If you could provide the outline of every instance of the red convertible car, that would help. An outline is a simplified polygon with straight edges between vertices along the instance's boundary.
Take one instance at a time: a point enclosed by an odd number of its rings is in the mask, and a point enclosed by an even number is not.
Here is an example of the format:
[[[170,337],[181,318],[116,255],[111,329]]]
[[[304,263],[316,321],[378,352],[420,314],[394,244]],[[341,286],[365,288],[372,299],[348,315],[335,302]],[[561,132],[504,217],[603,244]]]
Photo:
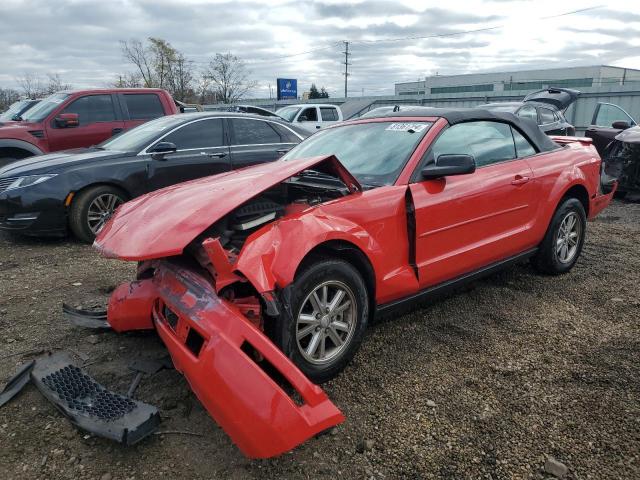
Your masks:
[[[281,160],[176,185],[143,196],[121,206],[96,239],[95,245],[105,256],[139,262],[138,277],[113,291],[106,317],[114,330],[155,329],[200,401],[246,455],[254,458],[276,456],[343,420],[341,413],[317,385],[337,375],[353,357],[372,318],[411,302],[425,300],[446,289],[529,257],[540,272],[557,275],[569,271],[580,257],[588,221],[609,204],[612,195],[600,191],[601,160],[589,139],[567,137],[549,138],[533,123],[509,113],[421,108],[343,123],[320,131],[289,151]]]

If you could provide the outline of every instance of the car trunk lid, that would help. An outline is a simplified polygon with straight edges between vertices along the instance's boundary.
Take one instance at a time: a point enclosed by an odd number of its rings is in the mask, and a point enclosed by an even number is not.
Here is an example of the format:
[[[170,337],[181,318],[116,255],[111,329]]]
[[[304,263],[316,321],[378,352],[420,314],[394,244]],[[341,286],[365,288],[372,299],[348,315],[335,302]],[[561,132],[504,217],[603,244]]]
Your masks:
[[[566,110],[578,97],[582,93],[576,90],[560,88],[547,88],[529,94],[524,98],[524,102],[537,102],[549,104],[562,111]]]

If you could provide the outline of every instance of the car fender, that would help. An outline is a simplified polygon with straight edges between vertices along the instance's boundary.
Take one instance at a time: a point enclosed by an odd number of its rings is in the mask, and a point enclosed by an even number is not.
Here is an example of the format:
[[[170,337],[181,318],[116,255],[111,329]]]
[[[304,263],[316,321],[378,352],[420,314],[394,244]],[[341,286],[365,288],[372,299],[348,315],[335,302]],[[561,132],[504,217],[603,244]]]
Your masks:
[[[271,292],[277,288],[283,288],[293,281],[299,265],[311,250],[328,241],[343,241],[354,245],[362,251],[374,269],[375,262],[371,257],[371,252],[382,252],[381,246],[363,227],[347,219],[328,214],[320,208],[312,212],[286,218],[267,226],[251,235],[245,244],[237,259],[236,269],[261,293]]]
[[[539,220],[539,237],[544,236],[553,216],[557,209],[563,197],[573,188],[577,186],[582,187],[586,190],[587,194],[586,202],[589,206],[589,200],[594,193],[589,185],[589,179],[578,163],[564,170],[556,179],[547,196],[547,200],[542,202],[541,208],[538,216]]]
[[[12,148],[21,149],[29,152],[35,155],[40,155],[44,153],[44,152],[34,145],[28,142],[22,140],[16,139],[0,139],[0,148]]]

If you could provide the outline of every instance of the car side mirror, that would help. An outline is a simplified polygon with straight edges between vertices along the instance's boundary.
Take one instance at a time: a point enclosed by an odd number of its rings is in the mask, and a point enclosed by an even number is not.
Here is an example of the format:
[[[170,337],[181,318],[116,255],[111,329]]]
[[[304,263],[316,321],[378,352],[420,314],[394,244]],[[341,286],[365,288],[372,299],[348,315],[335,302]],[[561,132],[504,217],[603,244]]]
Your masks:
[[[164,160],[166,154],[176,152],[177,148],[175,144],[171,142],[158,142],[150,151],[151,155],[154,160]]]
[[[630,123],[627,121],[614,121],[612,124],[612,128],[616,129],[625,130],[631,127]]]
[[[55,119],[55,123],[58,128],[70,128],[79,126],[79,115],[76,113],[60,113]]]
[[[476,166],[475,160],[473,156],[464,154],[444,154],[439,156],[434,163],[431,163],[424,167],[421,172],[423,179],[427,180],[440,178],[447,176],[469,174],[475,172]]]

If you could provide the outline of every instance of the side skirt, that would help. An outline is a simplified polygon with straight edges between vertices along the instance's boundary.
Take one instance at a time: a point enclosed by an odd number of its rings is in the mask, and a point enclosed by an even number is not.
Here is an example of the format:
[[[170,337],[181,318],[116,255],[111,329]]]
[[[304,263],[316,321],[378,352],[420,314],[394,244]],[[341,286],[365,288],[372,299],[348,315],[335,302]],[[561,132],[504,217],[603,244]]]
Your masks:
[[[384,304],[378,305],[376,309],[376,316],[380,317],[388,315],[398,311],[405,311],[413,306],[437,299],[451,292],[462,285],[475,280],[485,277],[510,266],[521,262],[531,257],[538,251],[537,247],[519,254],[486,266],[478,270],[471,272],[420,291],[407,297]]]

